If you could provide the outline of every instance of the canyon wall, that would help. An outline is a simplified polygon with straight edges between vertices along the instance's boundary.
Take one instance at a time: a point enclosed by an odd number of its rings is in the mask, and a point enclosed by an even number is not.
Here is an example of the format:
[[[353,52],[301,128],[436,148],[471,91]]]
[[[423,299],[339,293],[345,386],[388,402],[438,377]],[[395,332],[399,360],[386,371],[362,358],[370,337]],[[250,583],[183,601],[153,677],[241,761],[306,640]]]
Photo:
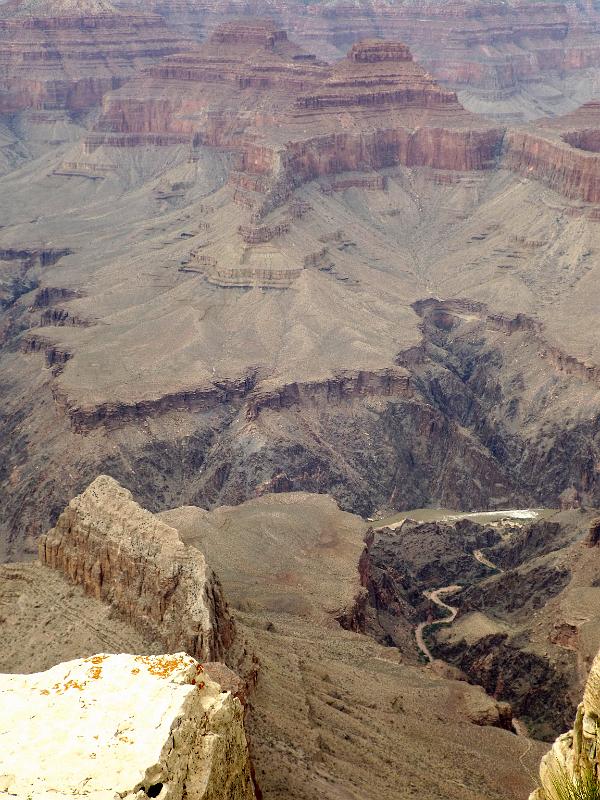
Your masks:
[[[600,203],[600,157],[598,153],[600,118],[597,103],[587,103],[577,112],[538,124],[507,129],[464,110],[455,93],[438,85],[413,58],[406,44],[387,40],[367,40],[354,44],[345,58],[330,66],[303,53],[273,22],[231,23],[217,28],[210,40],[189,53],[172,56],[134,79],[128,86],[105,97],[102,114],[95,129],[88,135],[84,149],[88,157],[101,145],[123,147],[188,143],[191,147],[208,146],[229,149],[237,162],[229,177],[234,202],[261,219],[290,198],[299,184],[340,173],[383,169],[399,165],[461,172],[502,167],[528,179],[538,180],[566,198],[592,203]],[[231,275],[217,269],[207,270],[217,284],[248,285],[248,276],[238,275],[235,266]],[[296,276],[282,274],[273,285],[288,285]]]
[[[200,800],[252,800],[255,796],[251,777],[241,702],[208,677],[199,663],[182,652],[174,655],[99,655],[62,663],[42,673],[0,675],[0,695],[3,711],[0,721],[0,791],[22,800],[33,797],[77,795],[85,785],[87,794],[96,798],[120,797],[130,799],[144,797],[178,800],[191,796]]]
[[[374,0],[353,4],[341,1],[326,4],[262,0],[250,3],[245,0],[232,0],[224,6],[211,0],[205,2],[152,0],[149,7],[169,20],[170,24],[183,31],[194,30],[198,39],[208,36],[224,20],[247,15],[272,16],[304,47],[330,60],[356,42],[367,37],[386,37],[406,42],[418,58],[439,80],[446,81],[456,87],[473,89],[492,99],[501,99],[518,92],[521,86],[547,78],[549,73],[558,76],[600,65],[600,48],[598,44],[599,14],[593,3],[555,2],[551,1],[511,3],[455,0],[444,2],[378,2]]]
[[[65,574],[71,581],[82,586],[86,593],[111,604],[132,625],[151,635],[169,650],[181,649],[203,660],[219,660],[233,641],[234,629],[218,580],[198,550],[184,545],[177,532],[133,501],[131,494],[110,477],[101,475],[80,495],[71,501],[52,530],[39,538],[39,556],[42,563]]]
[[[185,49],[191,45],[190,40],[171,31],[160,16],[146,13],[124,13],[100,2],[65,9],[58,1],[46,4],[8,3],[3,5],[0,20],[0,113],[14,113],[26,110],[58,109],[72,111],[85,111],[98,104],[106,92],[115,89],[140,69],[167,55]]]
[[[586,152],[561,141],[545,138],[541,135],[524,131],[512,130],[507,135],[505,156],[503,166],[527,178],[538,180],[568,198],[594,203],[600,203],[600,156],[594,153]]]

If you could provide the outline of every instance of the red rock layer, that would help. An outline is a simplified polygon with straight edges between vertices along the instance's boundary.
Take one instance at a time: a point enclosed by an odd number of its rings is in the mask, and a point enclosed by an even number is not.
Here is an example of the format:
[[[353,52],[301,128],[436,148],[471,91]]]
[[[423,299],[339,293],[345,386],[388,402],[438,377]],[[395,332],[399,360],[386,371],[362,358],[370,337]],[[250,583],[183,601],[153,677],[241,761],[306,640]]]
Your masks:
[[[89,151],[101,143],[120,146],[185,142],[230,148],[237,153],[237,165],[230,177],[235,202],[252,210],[258,218],[290,196],[297,184],[324,176],[404,165],[458,171],[487,169],[498,164],[528,178],[539,180],[566,197],[599,204],[600,198],[600,105],[591,103],[565,118],[506,132],[465,111],[454,93],[439,86],[413,59],[406,45],[372,39],[353,46],[347,57],[332,67],[306,57],[273,23],[254,21],[219,28],[208,45],[170,58],[149,70],[147,74],[106,98],[98,129],[88,139]]]
[[[592,2],[501,2],[497,0],[427,0],[420,2],[383,2],[379,0],[362,0],[360,4],[344,3],[305,3],[298,0],[230,0],[226,3],[217,3],[212,0],[152,0],[151,7],[175,25],[181,25],[207,35],[226,19],[246,14],[275,17],[303,46],[327,57],[359,40],[373,36],[399,40],[408,44],[420,62],[426,65],[439,80],[446,80],[457,86],[470,86],[501,96],[515,90],[521,83],[542,78],[549,72],[573,71],[600,65],[600,15]]]
[[[464,110],[453,92],[441,88],[413,59],[407,47],[397,42],[369,41],[354,45],[348,56],[332,68],[307,57],[271,24],[253,22],[217,29],[209,44],[189,54],[172,57],[148,71],[147,75],[107,97],[97,131],[88,139],[88,150],[101,143],[114,144],[170,142],[176,137],[189,137],[189,142],[231,148],[238,153],[238,168],[230,180],[240,190],[263,194],[273,190],[273,175],[278,174],[278,192],[285,194],[298,182],[367,166],[377,169],[397,164],[420,165],[459,170],[481,169],[492,165],[502,134]]]
[[[189,48],[189,41],[170,31],[161,17],[149,14],[127,14],[114,11],[85,16],[64,14],[53,16],[51,7],[47,16],[7,15],[5,6],[2,10],[6,16],[0,17],[0,113],[12,113],[29,109],[65,109],[71,111],[86,110],[98,104],[105,93],[116,88],[141,68],[165,56]]]
[[[508,133],[506,139],[504,166],[526,177],[537,179],[568,198],[594,203],[600,203],[600,103],[592,102],[565,116],[542,121],[526,130],[515,130]]]

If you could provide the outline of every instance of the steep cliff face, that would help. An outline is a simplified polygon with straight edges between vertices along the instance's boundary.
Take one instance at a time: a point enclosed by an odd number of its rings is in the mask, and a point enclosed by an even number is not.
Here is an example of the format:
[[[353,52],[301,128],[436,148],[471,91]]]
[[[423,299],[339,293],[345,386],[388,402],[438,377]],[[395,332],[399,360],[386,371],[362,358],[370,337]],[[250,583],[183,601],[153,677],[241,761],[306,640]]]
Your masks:
[[[551,749],[543,758],[540,765],[540,786],[530,796],[530,800],[557,800],[556,784],[563,785],[583,779],[589,781],[588,775],[595,784],[598,779],[599,758],[597,741],[599,733],[598,719],[600,715],[600,652],[593,661],[588,677],[582,701],[578,706],[573,728],[557,738]]]
[[[128,622],[150,634],[170,650],[182,649],[200,659],[218,660],[232,643],[233,628],[218,580],[199,551],[186,547],[179,538],[177,531],[160,521],[133,501],[131,493],[106,476],[100,476],[80,495],[70,502],[54,528],[39,539],[39,556],[42,563],[61,571],[72,581],[82,586],[86,593],[110,603]]]
[[[174,800],[192,796],[203,800],[252,800],[255,796],[250,775],[248,751],[244,731],[241,702],[208,677],[199,663],[183,652],[172,655],[143,656],[102,654],[57,665],[46,672],[23,675],[0,675],[0,693],[3,709],[0,730],[4,743],[0,755],[0,790],[20,799],[42,796],[70,796],[86,785],[86,792],[97,798],[118,796],[124,798],[158,797]]]

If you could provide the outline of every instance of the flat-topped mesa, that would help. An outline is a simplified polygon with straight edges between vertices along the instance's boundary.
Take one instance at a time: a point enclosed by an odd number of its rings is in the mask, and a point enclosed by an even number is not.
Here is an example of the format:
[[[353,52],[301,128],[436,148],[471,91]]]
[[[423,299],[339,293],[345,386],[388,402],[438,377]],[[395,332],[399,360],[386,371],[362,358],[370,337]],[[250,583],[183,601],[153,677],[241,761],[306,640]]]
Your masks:
[[[214,44],[237,45],[263,47],[268,50],[273,50],[276,44],[288,41],[287,32],[277,28],[272,20],[250,19],[224,23],[217,28],[210,37],[210,42]]]
[[[348,60],[361,63],[378,63],[388,61],[399,62],[412,61],[413,57],[408,46],[400,42],[381,40],[364,40],[353,45],[347,56]]]
[[[600,771],[600,751],[597,744],[600,731],[600,651],[593,661],[584,691],[583,701],[578,706],[573,729],[558,737],[550,750],[543,758],[540,765],[540,776],[541,786],[531,794],[529,800],[557,800],[558,795],[557,786],[565,788],[564,797],[584,797],[578,792],[567,793],[566,789],[576,784],[579,779],[590,780],[596,785]]]
[[[422,66],[414,62],[409,48],[400,42],[384,40],[367,40],[353,45],[347,57],[335,64],[331,76],[314,92],[298,98],[296,102],[298,107],[320,109],[356,106],[370,109],[391,106],[400,108],[413,106],[418,109],[435,109],[450,110],[467,118],[471,116],[461,106],[455,93],[438,85]]]
[[[234,629],[218,580],[199,551],[184,544],[175,530],[135,503],[130,493],[109,476],[99,476],[83,493],[71,501],[53,528],[39,539],[39,558],[42,563],[61,571],[73,582],[82,586],[85,592],[112,605],[131,624],[151,636],[168,650],[184,650],[193,656],[205,660],[219,660],[233,641]]]
[[[103,654],[61,663],[42,673],[0,675],[0,701],[3,711],[0,720],[0,793],[17,799],[80,796],[82,785],[87,796],[96,800],[118,797],[127,800],[159,796],[165,800],[251,800],[255,798],[240,701],[210,678],[197,661],[182,653],[144,656]]]
[[[128,13],[117,11],[105,0],[58,0],[51,2],[36,0],[23,0],[3,5],[0,21],[0,112],[14,113],[30,109],[51,109],[73,111],[86,110],[98,104],[105,93],[118,87],[140,69],[167,55],[190,48],[191,41],[168,29],[161,16],[144,13]]]
[[[564,116],[544,120],[527,128],[511,130],[506,135],[504,166],[526,177],[538,180],[567,198],[596,204],[600,202],[600,102],[591,102]]]

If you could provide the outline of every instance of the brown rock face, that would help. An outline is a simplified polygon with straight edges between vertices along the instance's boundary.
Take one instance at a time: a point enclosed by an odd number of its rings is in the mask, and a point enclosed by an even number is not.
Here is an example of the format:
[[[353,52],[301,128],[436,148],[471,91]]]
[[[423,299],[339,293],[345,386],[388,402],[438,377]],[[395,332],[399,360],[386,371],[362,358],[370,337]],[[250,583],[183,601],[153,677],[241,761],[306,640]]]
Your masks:
[[[584,105],[573,113],[560,117],[543,121],[527,129],[509,131],[506,137],[504,166],[526,177],[538,180],[568,198],[593,203],[600,203],[600,103],[592,102]]]
[[[347,57],[332,68],[303,53],[269,22],[229,24],[216,30],[208,44],[191,53],[172,57],[106,99],[97,131],[88,138],[88,153],[99,145],[166,144],[178,141],[232,148],[237,152],[239,168],[229,179],[236,188],[234,202],[253,208],[259,215],[288,197],[298,183],[326,175],[369,168],[378,169],[399,164],[461,170],[484,169],[493,164],[503,133],[463,110],[454,93],[441,88],[413,59],[407,47],[399,42],[366,41],[354,46]],[[248,193],[267,195],[264,201],[248,198]]]
[[[63,109],[74,111],[86,110],[99,103],[104,93],[118,87],[137,70],[165,56],[186,48],[190,42],[170,31],[158,15],[139,13],[120,13],[107,3],[47,4],[22,2],[4,4],[0,21],[0,113],[13,113],[29,109]]]
[[[586,544],[590,547],[597,547],[600,543],[600,518],[592,521],[586,541]]]
[[[232,0],[225,5],[209,0],[204,2],[152,0],[149,7],[166,17],[170,23],[186,30],[194,27],[205,36],[226,19],[250,13],[276,17],[290,32],[293,39],[329,59],[358,41],[370,37],[398,39],[406,43],[417,57],[437,78],[458,87],[472,88],[492,99],[502,99],[517,91],[520,86],[546,77],[549,72],[557,76],[600,65],[600,49],[598,42],[599,15],[592,3],[536,2],[510,3],[460,0],[389,3],[369,0],[356,4],[340,2],[323,4],[266,0],[250,3],[245,0]]]
[[[232,643],[234,631],[218,580],[199,551],[183,544],[177,532],[133,501],[131,494],[110,477],[100,476],[80,495],[70,502],[54,528],[39,539],[39,556],[42,563],[61,571],[72,581],[82,586],[86,593],[111,604],[129,622],[173,651],[184,650],[198,659],[218,660]]]

